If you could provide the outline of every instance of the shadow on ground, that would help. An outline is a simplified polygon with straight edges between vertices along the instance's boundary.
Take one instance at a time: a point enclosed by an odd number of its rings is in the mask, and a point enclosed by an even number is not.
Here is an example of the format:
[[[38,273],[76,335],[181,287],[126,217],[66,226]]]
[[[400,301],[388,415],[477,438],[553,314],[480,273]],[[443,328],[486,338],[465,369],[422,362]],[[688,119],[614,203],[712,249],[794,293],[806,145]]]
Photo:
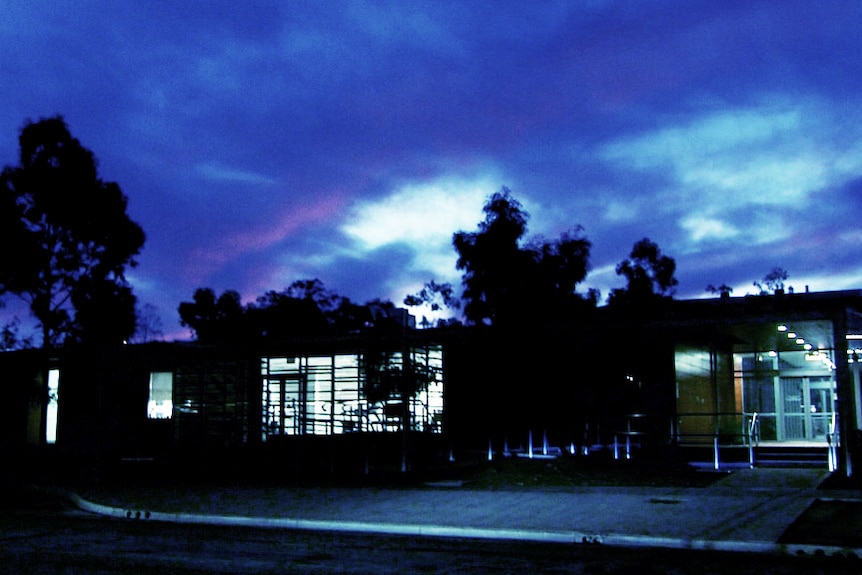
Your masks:
[[[862,547],[862,501],[850,501],[818,499],[787,529],[780,539],[779,543],[817,545],[858,548]]]

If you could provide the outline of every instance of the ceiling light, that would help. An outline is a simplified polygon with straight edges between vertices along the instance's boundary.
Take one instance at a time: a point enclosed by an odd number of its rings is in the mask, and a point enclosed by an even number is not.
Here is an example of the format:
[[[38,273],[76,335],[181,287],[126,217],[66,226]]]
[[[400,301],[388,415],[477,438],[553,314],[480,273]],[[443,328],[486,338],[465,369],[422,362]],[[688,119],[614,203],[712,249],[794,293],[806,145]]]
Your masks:
[[[802,338],[800,337],[795,340],[797,344],[804,344],[805,342],[804,338]]]
[[[788,329],[789,328],[785,325],[782,324],[777,326],[777,330],[780,332],[786,332]]]
[[[794,332],[787,332],[787,335],[788,339],[793,339],[797,337],[797,334]]]

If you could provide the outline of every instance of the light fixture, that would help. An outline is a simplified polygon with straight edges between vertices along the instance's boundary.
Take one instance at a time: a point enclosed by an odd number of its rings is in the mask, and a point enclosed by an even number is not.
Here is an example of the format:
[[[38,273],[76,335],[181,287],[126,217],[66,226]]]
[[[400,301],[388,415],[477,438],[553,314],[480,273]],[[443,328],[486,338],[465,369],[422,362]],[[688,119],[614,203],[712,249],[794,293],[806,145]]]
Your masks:
[[[787,325],[781,324],[777,326],[777,330],[780,332],[786,332],[788,329]]]
[[[797,344],[804,344],[805,342],[804,338],[800,337],[795,340]]]
[[[787,332],[787,338],[789,339],[793,339],[797,337],[797,334],[794,332]]]
[[[777,356],[777,352],[773,350],[770,350],[768,353],[769,357],[775,357]]]
[[[810,351],[811,350],[813,346],[811,344],[807,343],[803,346],[806,351]]]

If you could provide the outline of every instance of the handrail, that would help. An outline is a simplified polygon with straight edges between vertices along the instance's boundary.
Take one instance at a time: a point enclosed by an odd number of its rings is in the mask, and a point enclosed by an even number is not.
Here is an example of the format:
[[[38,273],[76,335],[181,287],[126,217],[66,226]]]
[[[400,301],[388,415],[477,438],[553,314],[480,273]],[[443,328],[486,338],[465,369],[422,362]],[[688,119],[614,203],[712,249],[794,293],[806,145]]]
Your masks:
[[[754,445],[755,443],[759,443],[759,416],[758,412],[753,412],[749,423],[748,436],[749,444]]]
[[[749,425],[748,445],[749,449],[749,466],[752,470],[755,466],[755,458],[754,451],[755,443],[759,443],[759,430],[758,413],[753,411]]]
[[[827,434],[827,458],[828,470],[832,472],[836,471],[838,467],[838,446],[836,430],[837,426],[837,412],[834,411],[831,413],[829,431]]]
[[[721,466],[720,448],[723,443],[721,438],[730,439],[734,445],[747,445],[749,453],[748,462],[750,467],[754,467],[754,446],[759,443],[759,426],[760,414],[756,412],[752,413],[740,412],[701,412],[699,413],[676,413],[676,419],[677,426],[674,430],[674,435],[677,441],[687,438],[699,437],[704,439],[708,438],[712,439],[713,455],[713,466],[717,471]],[[681,433],[680,428],[683,419],[695,419],[698,418],[713,418],[715,423],[713,430],[700,433]],[[731,426],[721,424],[722,419],[734,422]],[[736,426],[737,432],[731,431]],[[730,438],[736,439],[737,443]]]

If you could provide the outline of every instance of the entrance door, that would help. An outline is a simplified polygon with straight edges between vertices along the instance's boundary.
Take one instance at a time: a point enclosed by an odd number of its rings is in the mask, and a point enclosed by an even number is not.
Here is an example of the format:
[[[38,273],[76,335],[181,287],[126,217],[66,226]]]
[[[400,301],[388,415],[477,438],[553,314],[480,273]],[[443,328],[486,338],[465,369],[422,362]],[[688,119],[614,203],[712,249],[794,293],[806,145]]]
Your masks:
[[[808,400],[807,413],[810,420],[811,439],[819,441],[826,441],[834,411],[834,384],[831,377],[826,376],[808,378],[808,391],[807,396]]]
[[[814,377],[782,377],[779,381],[777,404],[781,410],[778,414],[779,423],[778,427],[779,441],[825,441],[834,409],[833,394],[834,384],[830,376],[818,376]]]

